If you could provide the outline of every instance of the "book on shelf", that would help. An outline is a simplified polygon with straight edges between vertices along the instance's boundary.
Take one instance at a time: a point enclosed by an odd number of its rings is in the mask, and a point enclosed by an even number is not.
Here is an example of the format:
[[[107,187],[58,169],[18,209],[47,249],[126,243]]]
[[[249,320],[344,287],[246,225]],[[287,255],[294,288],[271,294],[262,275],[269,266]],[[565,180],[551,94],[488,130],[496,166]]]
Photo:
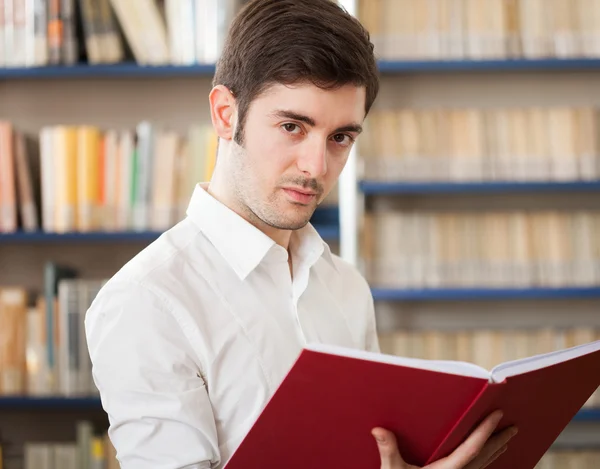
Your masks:
[[[103,284],[105,279],[83,279],[77,271],[65,265],[47,262],[43,274],[43,290],[37,293],[18,286],[0,286],[0,395],[8,396],[53,397],[98,397],[98,391],[93,380],[84,324],[85,314]]]
[[[98,431],[90,421],[81,420],[76,422],[75,441],[26,441],[23,446],[22,463],[23,469],[117,469],[119,465],[116,457],[116,452],[105,430]]]
[[[498,430],[516,425],[520,432],[511,440],[506,453],[493,465],[494,469],[534,468],[600,383],[600,340],[581,346],[501,364],[490,370],[465,362],[416,360],[320,344],[307,345],[226,465],[227,469],[246,468],[306,468],[318,461],[322,467],[366,468],[379,466],[379,455],[371,430],[375,427],[384,427],[396,434],[400,452],[407,463],[421,467],[450,454],[488,414],[498,409],[504,411]],[[271,444],[276,435],[277,445]]]
[[[192,125],[186,132],[179,132],[162,127],[148,121],[143,121],[131,129],[120,130],[89,125],[70,125],[44,126],[35,136],[27,135],[8,122],[0,122],[0,157],[0,232],[11,233],[20,228],[25,232],[33,232],[41,228],[48,233],[111,231],[164,231],[183,218],[195,184],[210,179],[216,160],[217,137],[210,125]]]
[[[600,340],[600,328],[584,325],[568,327],[525,327],[519,328],[512,326],[497,328],[472,328],[468,329],[404,328],[379,332],[379,342],[382,353],[394,356],[419,359],[469,362],[486,369],[491,369],[503,363],[567,349]],[[600,387],[593,394],[582,407],[586,409],[600,409]]]
[[[437,60],[452,59],[457,60],[508,59],[523,58],[532,59],[545,58],[600,57],[600,6],[596,0],[475,0],[358,0],[358,17],[371,34],[377,55],[386,60]]]
[[[431,210],[417,211],[375,210],[365,215],[361,250],[365,265],[366,275],[373,287],[392,288],[471,287],[595,286],[600,285],[600,212],[593,210],[493,210],[484,211],[472,210]]]
[[[373,110],[365,124],[365,131],[358,143],[363,167],[361,172],[365,179],[377,181],[585,181],[600,179],[600,125],[598,108],[591,106],[541,106],[537,107],[483,108],[406,108]]]
[[[216,62],[223,46],[230,23],[242,4],[241,0],[4,0],[0,13],[0,68],[27,67],[37,67],[51,65],[73,65],[77,63],[100,64],[112,64],[132,60],[141,65],[189,65]]]

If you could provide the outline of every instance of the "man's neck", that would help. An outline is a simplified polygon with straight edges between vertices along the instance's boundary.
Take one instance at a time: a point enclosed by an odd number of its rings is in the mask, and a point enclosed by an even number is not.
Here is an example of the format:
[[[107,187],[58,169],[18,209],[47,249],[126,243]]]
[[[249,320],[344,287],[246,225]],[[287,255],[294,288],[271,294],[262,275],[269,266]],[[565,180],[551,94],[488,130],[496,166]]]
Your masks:
[[[281,246],[289,252],[289,248],[292,231],[279,229],[266,224],[247,209],[239,206],[232,197],[228,195],[227,191],[223,190],[220,183],[210,180],[212,182],[201,185],[210,195],[236,213],[269,237],[276,243]],[[289,257],[291,258],[291,253]]]

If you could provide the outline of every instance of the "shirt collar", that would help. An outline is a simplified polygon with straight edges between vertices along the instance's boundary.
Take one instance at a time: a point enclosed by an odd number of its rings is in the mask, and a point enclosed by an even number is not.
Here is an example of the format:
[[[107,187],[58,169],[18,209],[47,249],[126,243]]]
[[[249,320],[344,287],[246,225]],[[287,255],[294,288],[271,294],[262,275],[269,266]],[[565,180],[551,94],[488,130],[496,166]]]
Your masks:
[[[186,213],[201,230],[225,260],[234,270],[241,279],[245,279],[261,262],[269,252],[278,246],[273,240],[253,225],[209,194],[206,189],[207,183],[196,185]],[[304,227],[295,231],[292,235],[290,242],[290,248],[293,258],[312,266],[320,257],[324,257],[333,267],[337,269],[329,247],[322,239],[314,227],[309,223]]]

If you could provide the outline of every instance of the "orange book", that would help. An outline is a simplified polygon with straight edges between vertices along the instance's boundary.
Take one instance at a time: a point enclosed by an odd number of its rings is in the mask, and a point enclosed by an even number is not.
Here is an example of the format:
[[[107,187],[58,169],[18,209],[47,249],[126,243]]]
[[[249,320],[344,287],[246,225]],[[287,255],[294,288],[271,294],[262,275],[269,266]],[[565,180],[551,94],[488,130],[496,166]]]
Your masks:
[[[53,131],[54,135],[52,140],[54,160],[54,168],[53,172],[54,176],[55,218],[54,231],[61,233],[75,231],[77,224],[77,168],[76,137],[76,127],[56,127]]]
[[[87,232],[99,229],[98,213],[98,209],[100,202],[101,191],[100,186],[100,155],[101,135],[99,129],[89,126],[78,127],[77,133],[78,185],[78,231]]]
[[[14,232],[17,228],[16,203],[15,171],[14,164],[13,131],[12,124],[8,122],[0,122],[0,232]]]

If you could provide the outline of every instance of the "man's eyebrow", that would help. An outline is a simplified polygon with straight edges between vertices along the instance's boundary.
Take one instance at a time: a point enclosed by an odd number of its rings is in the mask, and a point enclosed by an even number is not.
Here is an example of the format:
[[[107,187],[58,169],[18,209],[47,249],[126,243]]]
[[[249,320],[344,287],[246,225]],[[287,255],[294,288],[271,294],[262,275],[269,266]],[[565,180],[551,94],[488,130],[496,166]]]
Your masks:
[[[277,110],[271,114],[278,118],[283,118],[290,119],[298,121],[303,122],[312,127],[316,126],[316,121],[310,117],[297,113],[293,111],[285,110]]]
[[[362,126],[358,124],[350,124],[337,128],[334,132],[334,133],[345,132],[352,132],[360,134],[363,130]]]
[[[308,116],[303,115],[293,111],[285,110],[277,110],[271,114],[278,118],[283,118],[295,120],[301,122],[303,122],[312,127],[316,126],[316,121],[312,118]],[[350,132],[361,133],[363,130],[362,126],[358,124],[352,123],[335,129],[333,133],[346,132]]]

